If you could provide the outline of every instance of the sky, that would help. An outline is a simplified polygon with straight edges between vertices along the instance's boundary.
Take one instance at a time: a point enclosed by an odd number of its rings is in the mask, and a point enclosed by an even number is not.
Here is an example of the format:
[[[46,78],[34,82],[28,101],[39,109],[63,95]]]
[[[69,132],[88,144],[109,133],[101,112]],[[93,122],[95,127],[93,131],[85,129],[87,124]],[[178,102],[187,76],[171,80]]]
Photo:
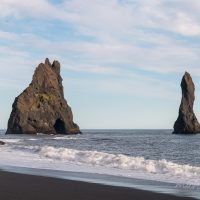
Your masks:
[[[200,7],[200,0],[36,0],[32,1],[22,0],[0,0],[0,124],[0,128],[6,128],[14,100],[30,83],[36,66],[48,57],[51,61],[60,60],[65,97],[73,112],[75,121],[83,129],[91,128],[112,129],[153,129],[172,128],[177,116],[181,98],[180,82],[185,70],[192,75],[196,88],[195,112],[200,121],[200,17],[199,13]]]

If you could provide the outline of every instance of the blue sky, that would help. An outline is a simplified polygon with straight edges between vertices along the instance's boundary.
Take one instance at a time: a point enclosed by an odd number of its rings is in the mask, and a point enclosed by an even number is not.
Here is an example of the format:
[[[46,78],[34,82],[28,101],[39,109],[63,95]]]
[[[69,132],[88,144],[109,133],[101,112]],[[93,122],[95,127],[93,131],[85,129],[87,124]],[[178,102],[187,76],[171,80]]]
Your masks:
[[[181,97],[180,82],[183,74],[186,70],[191,73],[196,85],[196,92],[195,113],[200,120],[200,14],[200,0],[75,0],[36,0],[32,1],[22,0],[0,0],[0,90],[1,94],[0,103],[0,128],[6,128],[14,98],[22,92],[30,83],[35,67],[47,57],[51,60],[59,60],[61,64],[65,96],[74,113],[74,121],[78,123],[81,128],[172,128],[177,116]]]

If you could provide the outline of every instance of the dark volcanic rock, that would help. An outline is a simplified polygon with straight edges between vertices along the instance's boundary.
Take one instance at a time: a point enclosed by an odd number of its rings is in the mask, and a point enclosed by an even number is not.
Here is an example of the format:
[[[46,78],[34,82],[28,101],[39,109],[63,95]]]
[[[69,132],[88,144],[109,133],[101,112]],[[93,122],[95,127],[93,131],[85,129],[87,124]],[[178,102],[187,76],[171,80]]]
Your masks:
[[[5,142],[1,141],[0,140],[0,145],[5,145]]]
[[[191,77],[189,73],[185,72],[184,76],[183,76],[181,84],[182,92],[182,99],[181,104],[179,110],[179,115],[174,125],[174,131],[173,133],[181,134],[185,134],[200,133],[200,125],[198,122],[193,110],[193,106],[195,98],[195,93],[194,95],[195,89],[195,87]]]
[[[60,75],[60,64],[58,61],[54,61],[52,65],[47,57],[44,64],[42,63],[37,67],[33,76],[33,79],[29,87],[24,90],[15,100],[12,107],[13,108],[8,123],[8,128],[6,134],[35,134],[39,133],[50,134],[73,134],[80,133],[79,127],[73,121],[73,117],[71,109],[64,98],[63,88],[62,83],[62,79]]]

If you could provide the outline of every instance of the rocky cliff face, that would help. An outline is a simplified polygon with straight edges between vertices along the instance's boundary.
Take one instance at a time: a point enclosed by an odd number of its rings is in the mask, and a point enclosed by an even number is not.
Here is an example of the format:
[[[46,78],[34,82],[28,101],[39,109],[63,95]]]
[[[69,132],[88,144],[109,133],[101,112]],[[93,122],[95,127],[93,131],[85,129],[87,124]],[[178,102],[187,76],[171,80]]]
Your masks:
[[[36,69],[31,83],[15,100],[12,107],[12,111],[9,119],[8,124],[7,134],[35,134],[39,133],[50,134],[73,134],[80,133],[79,127],[73,121],[73,117],[71,109],[64,98],[63,88],[62,83],[62,79],[60,75],[60,64],[58,61],[54,61],[52,65],[47,58],[44,63],[41,63]]]
[[[182,80],[181,84],[182,92],[182,97],[181,104],[179,110],[179,115],[174,125],[174,132],[172,133],[185,134],[200,133],[200,125],[198,122],[193,110],[193,106],[195,98],[195,93],[194,95],[195,89],[195,87],[191,77],[189,73],[186,72],[183,77]]]

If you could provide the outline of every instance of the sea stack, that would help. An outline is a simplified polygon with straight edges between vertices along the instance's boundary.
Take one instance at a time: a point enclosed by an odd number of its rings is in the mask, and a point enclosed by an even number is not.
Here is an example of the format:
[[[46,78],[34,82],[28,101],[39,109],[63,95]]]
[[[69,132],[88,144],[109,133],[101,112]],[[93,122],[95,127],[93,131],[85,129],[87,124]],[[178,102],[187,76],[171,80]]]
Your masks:
[[[189,73],[187,72],[186,71],[182,79],[181,85],[182,93],[182,97],[181,104],[179,110],[179,115],[174,125],[174,132],[172,133],[179,134],[189,134],[200,133],[200,125],[195,115],[193,110],[193,106],[195,98],[195,86]]]
[[[44,63],[39,64],[34,73],[32,82],[30,84],[15,100],[12,106],[12,111],[8,123],[8,128],[6,134],[35,134],[39,133],[48,134],[75,134],[80,133],[78,125],[73,122],[73,115],[71,109],[64,98],[64,95],[62,83],[62,79],[60,75],[60,64],[58,61],[54,61],[52,65],[47,57]]]

